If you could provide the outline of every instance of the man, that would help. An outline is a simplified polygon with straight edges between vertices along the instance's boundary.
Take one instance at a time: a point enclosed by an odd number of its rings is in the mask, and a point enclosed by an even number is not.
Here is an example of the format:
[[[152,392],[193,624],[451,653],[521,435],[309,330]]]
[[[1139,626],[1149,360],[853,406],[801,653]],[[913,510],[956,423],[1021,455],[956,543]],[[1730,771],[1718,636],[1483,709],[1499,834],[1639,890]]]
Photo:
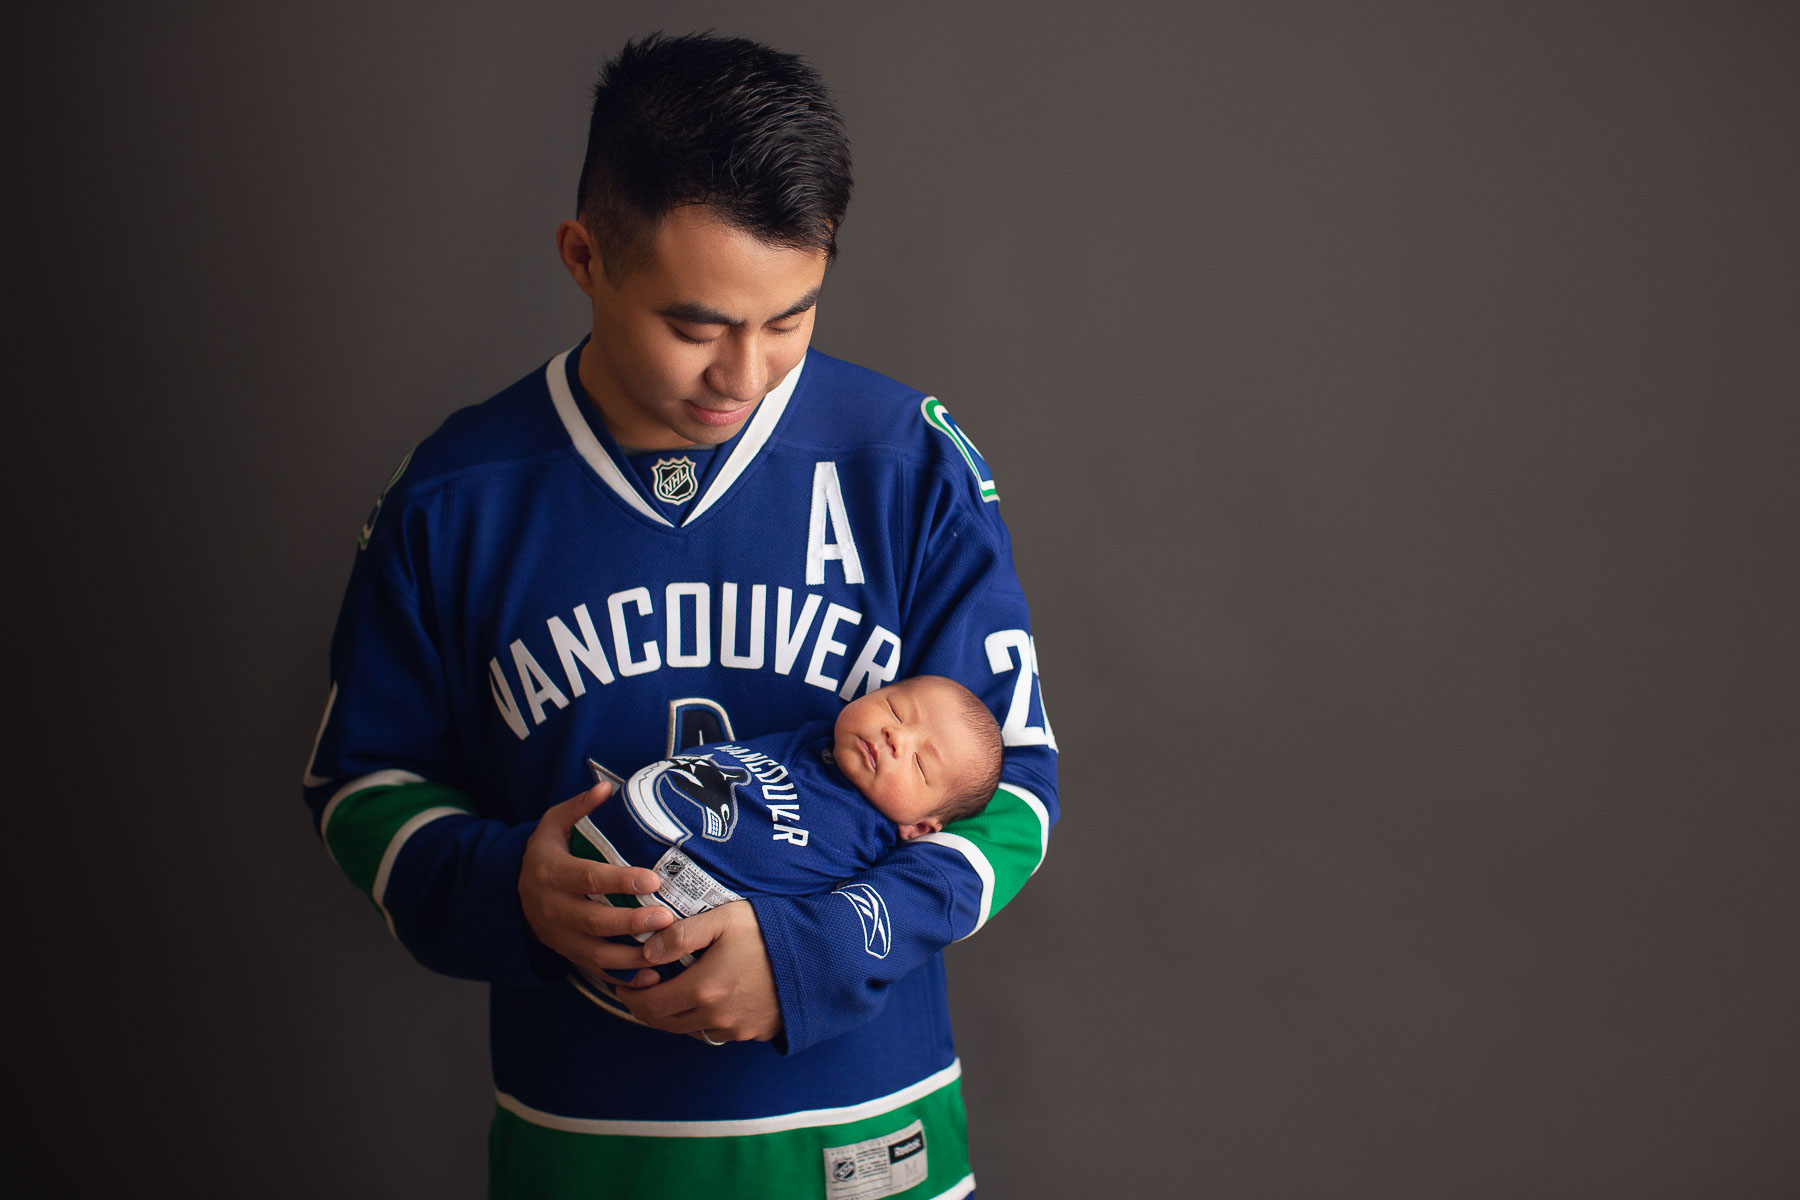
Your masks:
[[[327,848],[419,962],[450,975],[489,981],[497,1110],[490,1138],[491,1191],[504,1195],[959,1197],[973,1191],[940,953],[1010,899],[1041,860],[1055,810],[1055,745],[1038,696],[1035,650],[987,464],[936,400],[808,349],[814,310],[850,194],[848,142],[819,78],[799,60],[743,40],[685,37],[628,44],[598,85],[576,218],[556,231],[561,260],[592,305],[591,335],[486,403],[457,413],[405,459],[366,524],[332,648],[332,689],[305,785]],[[959,679],[998,715],[1007,751],[1001,786],[984,814],[898,848],[872,869],[822,895],[735,902],[669,926],[668,913],[594,904],[588,895],[651,892],[657,875],[569,855],[567,832],[607,791],[583,786],[710,740],[751,737],[827,717],[885,683],[925,672]],[[601,1011],[567,981],[572,965],[631,976],[622,996],[640,1025]],[[802,847],[810,836],[803,804],[786,803],[773,838]],[[703,949],[697,966],[662,984],[653,967]],[[729,819],[691,824],[692,836],[730,838]],[[655,929],[645,947],[609,939]]]

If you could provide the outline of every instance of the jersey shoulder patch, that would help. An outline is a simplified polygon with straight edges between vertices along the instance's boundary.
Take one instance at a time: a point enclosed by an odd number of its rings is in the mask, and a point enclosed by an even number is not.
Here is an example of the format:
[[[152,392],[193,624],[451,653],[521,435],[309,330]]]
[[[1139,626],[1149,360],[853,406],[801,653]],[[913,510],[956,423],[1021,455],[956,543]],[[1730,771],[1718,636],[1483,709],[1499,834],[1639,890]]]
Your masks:
[[[939,399],[873,371],[833,358],[815,349],[808,352],[807,364],[785,422],[784,437],[788,449],[844,455],[886,455],[925,470],[940,472],[952,482],[965,468],[974,479],[974,497],[986,503],[999,500],[991,466]]]
[[[997,502],[999,498],[993,479],[992,469],[971,440],[961,429],[942,402],[933,396],[925,396],[920,403],[920,410],[927,423],[950,441],[956,452],[974,476],[981,499],[985,502]]]
[[[360,531],[358,539],[358,549],[363,550],[367,548],[389,493],[406,472],[413,458],[416,448],[406,453],[378,496],[373,507]]]

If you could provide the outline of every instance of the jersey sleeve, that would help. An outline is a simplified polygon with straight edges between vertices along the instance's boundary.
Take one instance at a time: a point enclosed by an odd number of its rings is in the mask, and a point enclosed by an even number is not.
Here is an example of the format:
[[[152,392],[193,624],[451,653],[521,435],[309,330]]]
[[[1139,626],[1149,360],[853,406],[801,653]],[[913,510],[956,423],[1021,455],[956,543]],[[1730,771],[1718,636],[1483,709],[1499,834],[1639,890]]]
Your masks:
[[[524,919],[516,886],[525,845],[536,824],[511,825],[482,815],[468,788],[456,749],[439,646],[433,635],[423,571],[416,569],[409,536],[423,520],[414,514],[392,513],[388,525],[360,546],[331,646],[331,690],[302,790],[325,848],[340,870],[371,900],[393,935],[424,966],[454,977],[524,985],[561,977],[554,955],[535,941]]]
[[[831,892],[807,897],[760,897],[753,900],[776,977],[789,1054],[871,1020],[885,1004],[887,987],[952,943],[974,933],[1019,892],[1043,860],[1057,809],[1055,740],[1044,714],[1026,603],[1014,571],[1009,539],[992,501],[965,501],[931,539],[908,612],[902,675],[939,674],[958,679],[986,701],[1000,723],[1006,751],[1001,786],[983,813],[895,848],[879,862]]]

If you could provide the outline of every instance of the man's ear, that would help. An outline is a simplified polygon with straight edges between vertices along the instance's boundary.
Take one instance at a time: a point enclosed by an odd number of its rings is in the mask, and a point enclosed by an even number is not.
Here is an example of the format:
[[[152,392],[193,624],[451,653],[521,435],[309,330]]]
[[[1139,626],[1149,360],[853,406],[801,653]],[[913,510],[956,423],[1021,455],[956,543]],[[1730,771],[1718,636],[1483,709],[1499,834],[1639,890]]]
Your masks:
[[[940,831],[943,827],[943,823],[936,818],[927,818],[921,822],[898,825],[898,831],[902,840],[911,840],[932,833]]]
[[[557,226],[556,237],[559,256],[565,268],[583,292],[591,297],[597,282],[601,278],[603,269],[598,247],[592,234],[579,220],[565,220]]]

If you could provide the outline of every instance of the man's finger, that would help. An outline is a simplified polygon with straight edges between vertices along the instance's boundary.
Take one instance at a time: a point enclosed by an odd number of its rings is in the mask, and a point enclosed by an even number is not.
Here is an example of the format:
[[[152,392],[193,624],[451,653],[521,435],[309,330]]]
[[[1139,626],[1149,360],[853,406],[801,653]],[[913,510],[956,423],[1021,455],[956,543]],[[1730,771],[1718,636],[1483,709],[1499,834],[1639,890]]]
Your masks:
[[[673,980],[623,998],[635,1015],[647,1025],[679,1034],[708,1029],[715,1040],[769,1040],[781,1031],[782,1022],[772,972],[752,905],[739,900],[683,920],[647,940],[649,959],[660,962],[680,953],[703,949],[707,952],[691,967]]]
[[[652,932],[668,926],[674,919],[673,914],[658,904],[641,908],[619,907],[583,899],[576,899],[557,904],[548,915],[551,921],[585,936],[607,938]],[[635,946],[625,947],[634,957],[634,965],[644,965],[645,961],[639,948]]]
[[[655,871],[647,868],[622,867],[571,856],[550,861],[548,882],[554,890],[572,894],[589,895],[623,894],[628,895],[648,895],[662,886],[663,881]]]
[[[718,939],[725,926],[723,918],[717,915],[721,910],[714,909],[674,922],[644,944],[643,959],[655,966],[678,960],[683,954],[695,954],[705,949]]]
[[[687,1034],[708,1026],[708,1018],[681,987],[682,976],[673,980],[621,994],[618,999],[644,1024],[670,1033]]]
[[[612,784],[602,779],[589,789],[547,809],[540,821],[540,828],[547,827],[558,832],[565,839],[578,821],[599,806],[612,792]]]
[[[626,986],[639,989],[649,988],[661,982],[661,976],[656,972],[643,967],[632,946],[623,945],[603,938],[579,938],[557,951],[570,961],[591,971],[630,973],[630,982]]]
[[[655,985],[661,982],[661,977],[657,972],[647,969],[640,969],[630,980],[614,980],[619,987],[634,989],[644,989]]]

